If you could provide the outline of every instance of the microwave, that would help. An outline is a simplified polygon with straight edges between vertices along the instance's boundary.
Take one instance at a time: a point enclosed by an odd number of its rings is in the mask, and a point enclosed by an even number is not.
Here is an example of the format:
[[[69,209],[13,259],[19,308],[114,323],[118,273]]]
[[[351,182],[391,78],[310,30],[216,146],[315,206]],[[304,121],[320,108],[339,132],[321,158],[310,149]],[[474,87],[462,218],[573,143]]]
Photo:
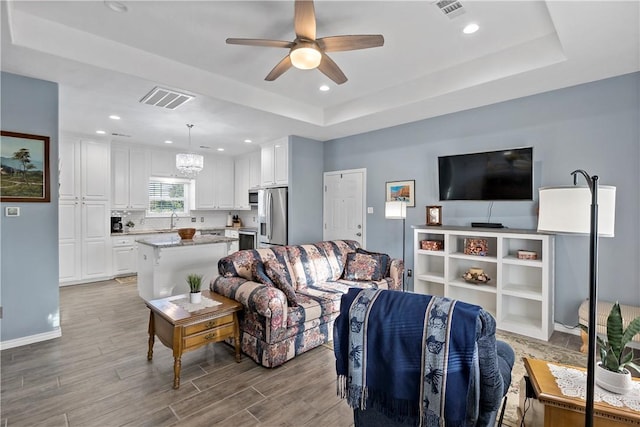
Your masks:
[[[249,194],[249,205],[252,206],[258,206],[258,190],[250,190],[248,194]]]

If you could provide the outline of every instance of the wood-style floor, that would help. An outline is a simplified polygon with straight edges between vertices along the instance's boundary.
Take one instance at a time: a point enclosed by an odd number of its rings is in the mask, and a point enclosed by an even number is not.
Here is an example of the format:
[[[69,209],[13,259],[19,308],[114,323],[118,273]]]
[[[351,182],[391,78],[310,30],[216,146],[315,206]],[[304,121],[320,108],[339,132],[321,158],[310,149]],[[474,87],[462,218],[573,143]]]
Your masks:
[[[226,426],[353,426],[352,413],[347,404],[336,396],[334,351],[322,345],[274,369],[263,368],[244,355],[240,364],[235,362],[233,348],[224,343],[212,344],[184,355],[182,359],[181,388],[177,390],[172,389],[173,371],[172,352],[156,339],[153,362],[146,360],[148,340],[148,310],[138,295],[136,285],[108,281],[93,284],[64,287],[60,289],[62,338],[1,351],[1,375],[0,426]]]

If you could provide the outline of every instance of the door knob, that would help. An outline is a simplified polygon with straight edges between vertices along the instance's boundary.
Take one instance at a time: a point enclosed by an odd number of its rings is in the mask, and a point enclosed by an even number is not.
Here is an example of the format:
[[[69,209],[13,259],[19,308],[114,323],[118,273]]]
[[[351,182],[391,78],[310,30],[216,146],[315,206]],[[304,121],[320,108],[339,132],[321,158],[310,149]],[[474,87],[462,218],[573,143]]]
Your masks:
[[[357,234],[355,235],[359,237],[363,235],[362,234],[361,232],[357,232],[359,233],[355,233]]]

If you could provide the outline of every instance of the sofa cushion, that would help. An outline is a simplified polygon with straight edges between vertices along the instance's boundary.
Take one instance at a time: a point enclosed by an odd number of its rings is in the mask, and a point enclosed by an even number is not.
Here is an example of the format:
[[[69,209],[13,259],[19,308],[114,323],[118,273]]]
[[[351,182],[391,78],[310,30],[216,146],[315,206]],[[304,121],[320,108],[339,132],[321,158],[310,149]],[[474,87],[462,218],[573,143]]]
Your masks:
[[[361,248],[357,248],[355,252],[370,255],[378,257],[381,266],[381,270],[383,273],[383,277],[389,276],[390,266],[391,260],[389,255],[384,253],[371,252]]]
[[[376,255],[370,255],[359,253],[351,253],[347,255],[344,273],[343,277],[347,280],[364,281],[380,281],[383,277],[383,273],[380,261],[380,256]]]
[[[356,241],[334,241],[332,242],[321,242],[313,244],[290,246],[287,249],[295,277],[297,290],[303,289],[311,284],[337,280],[342,273],[344,266],[345,255],[350,252],[354,252],[358,245]]]
[[[293,284],[295,289],[295,282],[293,278],[293,269],[289,260],[288,253],[285,246],[275,246],[268,248],[264,248],[255,250],[257,256],[263,263],[272,262],[276,262],[280,264],[280,270],[287,282]]]
[[[284,293],[290,306],[297,306],[298,304],[295,290],[287,274],[284,266],[276,260],[271,260],[264,263],[266,274],[276,287]]]
[[[218,263],[218,271],[221,276],[226,277],[241,277],[248,280],[253,280],[254,262],[259,259],[258,254],[255,250],[246,250],[244,251],[239,251],[229,256],[220,259]]]

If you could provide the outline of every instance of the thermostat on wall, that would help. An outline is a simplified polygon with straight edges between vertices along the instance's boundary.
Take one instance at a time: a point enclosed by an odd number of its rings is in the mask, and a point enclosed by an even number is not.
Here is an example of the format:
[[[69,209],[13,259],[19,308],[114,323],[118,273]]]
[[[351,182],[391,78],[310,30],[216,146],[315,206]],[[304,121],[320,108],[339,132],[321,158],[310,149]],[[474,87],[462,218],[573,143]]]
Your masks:
[[[5,216],[10,217],[16,217],[20,216],[20,207],[6,207],[5,210]]]

